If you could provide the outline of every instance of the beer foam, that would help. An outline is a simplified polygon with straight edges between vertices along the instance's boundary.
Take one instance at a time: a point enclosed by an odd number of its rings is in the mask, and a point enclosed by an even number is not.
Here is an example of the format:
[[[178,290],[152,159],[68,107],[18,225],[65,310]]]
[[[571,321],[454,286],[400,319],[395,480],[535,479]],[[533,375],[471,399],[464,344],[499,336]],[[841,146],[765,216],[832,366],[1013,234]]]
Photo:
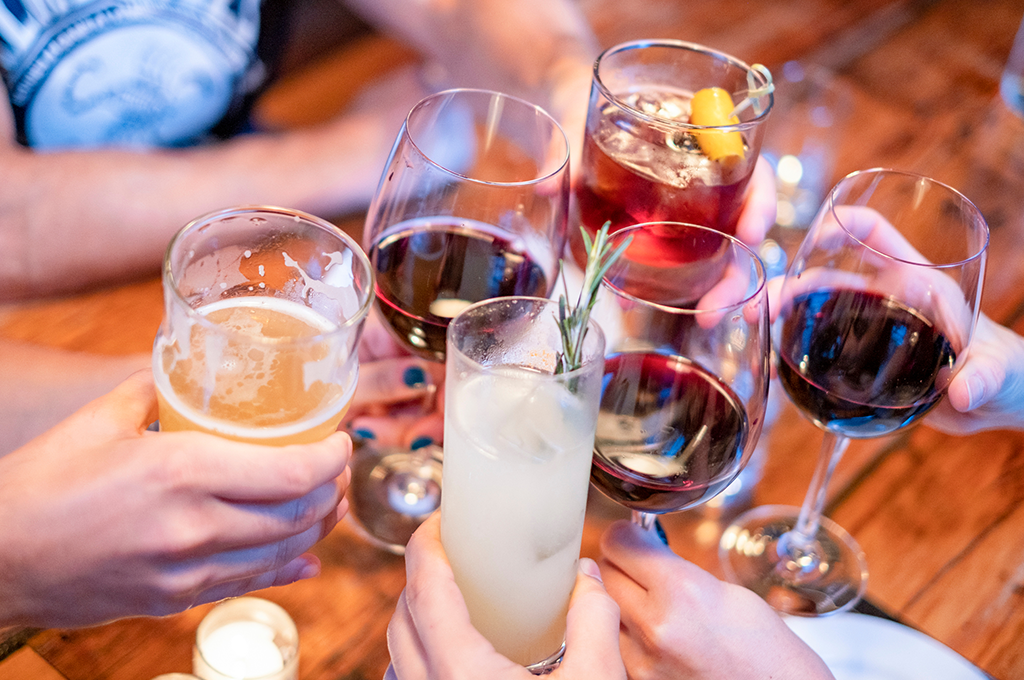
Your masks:
[[[325,268],[325,273],[322,279],[315,279],[309,276],[297,261],[282,251],[285,265],[294,268],[299,274],[303,282],[302,296],[307,299],[311,290],[335,301],[340,305],[343,315],[348,318],[356,314],[359,308],[358,296],[354,287],[354,277],[352,271],[352,252],[347,249],[344,253],[334,252],[328,254],[329,261]]]
[[[358,379],[358,363],[354,361],[341,394],[325,406],[314,411],[311,417],[286,425],[263,427],[243,427],[212,417],[190,406],[173,392],[169,376],[163,369],[163,354],[169,345],[176,344],[173,365],[191,350],[191,340],[182,343],[160,335],[153,353],[153,372],[157,388],[164,400],[183,417],[202,428],[225,436],[255,440],[289,437],[327,422],[347,407],[354,393]],[[231,399],[226,399],[223,393],[217,394],[221,400],[237,403],[252,402],[263,383],[250,379],[242,380],[249,374],[270,373],[270,367],[259,364],[272,360],[273,342],[243,347],[228,347],[228,337],[221,333],[205,332],[202,340],[206,354],[203,399],[203,409],[209,408],[212,391],[218,377],[224,382],[225,374],[237,376],[238,380],[233,381]],[[334,323],[304,305],[284,299],[257,296],[233,298],[206,305],[196,310],[204,316],[222,310],[238,312],[246,308],[262,308],[296,319],[322,333],[329,333],[338,328]],[[314,381],[330,383],[339,363],[337,359],[344,347],[333,347],[323,359],[303,363],[304,386],[307,390]],[[242,313],[231,313],[224,324],[230,332],[262,338],[263,324]],[[328,338],[327,343],[345,343],[345,338]],[[195,329],[195,322],[190,320],[191,327]]]

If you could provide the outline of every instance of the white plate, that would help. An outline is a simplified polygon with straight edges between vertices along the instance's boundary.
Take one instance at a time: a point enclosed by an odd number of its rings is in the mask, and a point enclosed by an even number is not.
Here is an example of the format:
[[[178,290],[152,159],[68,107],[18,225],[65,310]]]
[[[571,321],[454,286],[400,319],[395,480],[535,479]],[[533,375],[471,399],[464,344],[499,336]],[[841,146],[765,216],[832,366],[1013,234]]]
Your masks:
[[[785,617],[786,624],[799,636],[824,660],[838,680],[988,680],[988,676],[946,646],[916,630],[882,618],[850,612],[821,618]]]

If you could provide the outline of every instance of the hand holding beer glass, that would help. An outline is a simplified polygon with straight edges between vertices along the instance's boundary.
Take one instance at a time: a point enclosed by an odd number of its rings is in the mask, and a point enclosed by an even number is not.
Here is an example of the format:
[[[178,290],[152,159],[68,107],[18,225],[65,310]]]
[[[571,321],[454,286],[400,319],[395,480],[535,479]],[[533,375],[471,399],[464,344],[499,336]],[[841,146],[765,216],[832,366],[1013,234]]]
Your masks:
[[[355,390],[358,374],[357,344],[370,304],[374,278],[367,258],[355,241],[324,220],[294,210],[266,207],[241,207],[207,214],[189,223],[174,237],[167,250],[163,270],[165,317],[154,344],[153,371],[158,391],[160,430],[198,430],[241,441],[274,445],[320,441],[336,431]]]

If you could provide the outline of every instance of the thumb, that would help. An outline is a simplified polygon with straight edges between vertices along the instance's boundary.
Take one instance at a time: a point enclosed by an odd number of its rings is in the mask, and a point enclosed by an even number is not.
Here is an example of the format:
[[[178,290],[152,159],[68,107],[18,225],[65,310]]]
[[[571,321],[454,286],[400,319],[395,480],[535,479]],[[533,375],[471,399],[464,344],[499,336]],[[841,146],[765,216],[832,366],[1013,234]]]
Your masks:
[[[140,434],[157,419],[158,415],[156,392],[151,369],[147,368],[136,372],[131,375],[109,393],[89,403],[71,418],[89,420],[91,425],[90,430],[95,433],[97,429],[110,430],[110,434]]]
[[[1005,369],[997,359],[986,356],[971,356],[963,368],[952,380],[948,389],[948,397],[951,404],[957,411],[967,412],[977,408],[987,402],[998,393],[1005,380]]]
[[[588,558],[581,558],[567,619],[566,652],[558,673],[570,677],[626,678],[626,674],[619,650],[619,607],[605,590],[597,563]]]

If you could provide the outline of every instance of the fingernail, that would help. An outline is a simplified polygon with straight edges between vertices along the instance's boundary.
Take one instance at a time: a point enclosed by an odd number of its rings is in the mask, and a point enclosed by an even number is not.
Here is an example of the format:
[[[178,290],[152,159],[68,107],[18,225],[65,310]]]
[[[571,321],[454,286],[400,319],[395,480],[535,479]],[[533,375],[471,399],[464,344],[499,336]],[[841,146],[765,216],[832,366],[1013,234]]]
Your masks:
[[[653,528],[656,534],[663,544],[667,546],[669,545],[669,542],[667,534],[664,529],[664,528],[659,519],[655,519],[654,523]]]
[[[433,438],[426,436],[421,436],[413,441],[410,445],[410,449],[414,451],[424,447],[429,446],[433,443]]]
[[[365,439],[372,440],[376,439],[375,433],[372,431],[364,427],[353,430],[353,434],[360,438]]]
[[[403,381],[406,386],[411,387],[415,387],[422,386],[426,380],[426,376],[423,369],[417,366],[411,366],[406,368],[403,374]]]
[[[320,573],[321,568],[319,564],[312,562],[308,562],[302,569],[299,575],[299,580],[307,579],[315,577]]]
[[[973,409],[983,401],[984,395],[984,382],[978,375],[972,375],[967,378],[966,384],[968,395],[968,410]]]
[[[588,576],[595,579],[603,584],[603,580],[601,576],[600,570],[596,562],[593,559],[582,557],[579,562],[579,567],[582,572]]]

